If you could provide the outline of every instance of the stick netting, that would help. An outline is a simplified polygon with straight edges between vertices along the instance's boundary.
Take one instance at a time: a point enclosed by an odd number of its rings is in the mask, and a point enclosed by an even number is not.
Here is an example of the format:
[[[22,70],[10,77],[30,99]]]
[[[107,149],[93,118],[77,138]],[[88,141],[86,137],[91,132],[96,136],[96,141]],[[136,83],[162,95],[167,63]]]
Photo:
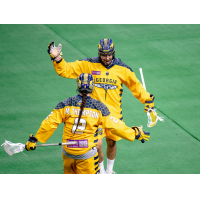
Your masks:
[[[159,113],[156,113],[155,109],[149,109],[147,113],[148,119],[148,121],[147,126],[150,127],[154,127],[152,126],[156,125],[157,121],[160,120],[158,121],[163,121],[164,123],[164,117],[159,117],[157,114]]]
[[[23,151],[25,147],[25,144],[19,143],[13,143],[9,141],[5,140],[5,144],[4,142],[1,146],[3,146],[5,151],[11,156],[14,154],[18,153]]]

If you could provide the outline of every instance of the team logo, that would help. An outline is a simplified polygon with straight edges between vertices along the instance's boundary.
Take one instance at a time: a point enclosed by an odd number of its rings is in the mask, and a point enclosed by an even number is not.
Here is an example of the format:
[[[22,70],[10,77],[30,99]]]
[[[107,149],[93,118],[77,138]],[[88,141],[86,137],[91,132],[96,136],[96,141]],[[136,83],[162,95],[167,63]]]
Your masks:
[[[103,133],[103,129],[102,128],[98,128],[96,131],[96,132],[98,135],[102,135]]]
[[[112,90],[117,88],[117,86],[109,84],[105,84],[99,83],[100,84],[95,84],[95,87],[102,88],[105,90],[105,99],[106,101],[106,97],[108,89],[111,89]]]
[[[109,72],[106,72],[107,77],[109,74]]]

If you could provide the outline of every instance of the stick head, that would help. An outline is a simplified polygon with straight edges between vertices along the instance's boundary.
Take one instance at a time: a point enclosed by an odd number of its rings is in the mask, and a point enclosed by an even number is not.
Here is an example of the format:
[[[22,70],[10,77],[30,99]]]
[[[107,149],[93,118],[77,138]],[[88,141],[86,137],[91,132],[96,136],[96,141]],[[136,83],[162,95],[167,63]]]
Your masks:
[[[156,114],[159,114],[154,110],[156,109],[152,109],[150,108],[147,113],[148,119],[148,121],[147,126],[150,127],[151,127],[155,126],[158,120],[161,121],[165,122],[164,121],[164,117],[160,117]]]
[[[16,153],[22,152],[24,150],[25,146],[25,144],[19,143],[13,143],[9,141],[5,140],[5,144],[4,142],[1,146],[3,146],[5,151],[6,151],[7,154],[11,156]]]

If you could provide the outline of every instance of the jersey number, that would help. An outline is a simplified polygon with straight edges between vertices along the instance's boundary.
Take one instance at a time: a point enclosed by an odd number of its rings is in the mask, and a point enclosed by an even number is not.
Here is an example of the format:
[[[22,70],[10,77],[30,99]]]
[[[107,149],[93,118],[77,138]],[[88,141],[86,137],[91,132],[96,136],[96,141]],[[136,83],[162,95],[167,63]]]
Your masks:
[[[80,117],[80,121],[78,127],[77,126],[78,120],[78,118],[75,118],[73,127],[72,128],[72,133],[75,133],[76,128],[77,127],[77,130],[79,130],[78,129],[83,131],[84,129],[85,131],[86,125],[86,120],[81,118]],[[80,131],[77,131],[76,132],[78,134],[80,134]]]

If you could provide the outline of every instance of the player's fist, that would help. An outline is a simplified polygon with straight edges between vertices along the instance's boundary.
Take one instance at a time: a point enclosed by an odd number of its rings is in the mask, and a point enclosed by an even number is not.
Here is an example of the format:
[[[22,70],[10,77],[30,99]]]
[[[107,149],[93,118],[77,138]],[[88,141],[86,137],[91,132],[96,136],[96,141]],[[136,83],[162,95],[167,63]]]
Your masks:
[[[145,101],[145,105],[144,112],[147,113],[150,108],[153,109],[154,109],[154,100],[155,98],[153,94],[150,94],[150,98]]]
[[[37,149],[36,148],[36,142],[38,141],[36,137],[35,137],[31,134],[29,137],[29,138],[25,146],[25,149],[28,151]]]
[[[149,141],[148,137],[149,139],[150,137],[150,133],[148,132],[144,132],[146,131],[142,130],[142,126],[136,127],[138,126],[133,126],[132,129],[135,130],[135,139],[137,139],[141,141],[143,143],[146,141],[144,140]]]
[[[55,43],[54,42],[50,42],[52,43],[49,43],[47,51],[48,52],[50,56],[52,61],[56,60],[57,61],[61,60],[62,56],[61,58],[62,52],[61,53],[62,46],[61,44],[59,44],[58,47],[55,47]]]

